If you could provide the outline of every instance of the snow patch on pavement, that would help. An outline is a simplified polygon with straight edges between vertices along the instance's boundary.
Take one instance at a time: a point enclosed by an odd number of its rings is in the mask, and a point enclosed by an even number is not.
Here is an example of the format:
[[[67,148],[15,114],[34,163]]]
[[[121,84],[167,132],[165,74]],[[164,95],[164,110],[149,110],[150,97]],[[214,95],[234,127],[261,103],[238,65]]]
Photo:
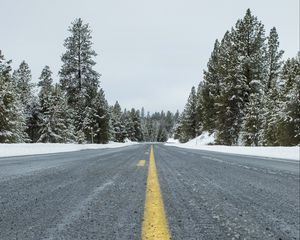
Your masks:
[[[256,156],[271,158],[279,158],[284,159],[295,160],[300,161],[300,146],[286,147],[275,147],[271,146],[269,147],[265,147],[259,146],[261,147],[235,146],[213,145],[206,145],[214,143],[214,134],[209,135],[206,131],[203,134],[195,138],[186,143],[168,142],[164,145],[169,146],[174,146],[183,148],[205,150],[219,152],[237,154]]]
[[[35,143],[29,144],[31,143],[11,144],[0,144],[0,157],[19,156],[27,155],[44,154],[64,152],[79,151],[79,150],[94,149],[116,148],[123,147],[135,144],[138,144],[135,142],[127,141],[124,143],[109,142],[108,144],[70,144],[48,143]]]

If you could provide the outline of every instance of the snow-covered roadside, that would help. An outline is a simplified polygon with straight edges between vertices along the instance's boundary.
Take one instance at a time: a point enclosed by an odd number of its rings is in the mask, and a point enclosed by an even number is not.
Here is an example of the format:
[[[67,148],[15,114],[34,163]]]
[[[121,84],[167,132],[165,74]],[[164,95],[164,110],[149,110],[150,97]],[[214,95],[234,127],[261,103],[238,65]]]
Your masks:
[[[176,142],[172,139],[165,144],[167,146],[174,146],[183,148],[205,150],[218,152],[229,153],[247,155],[274,158],[279,158],[300,161],[300,146],[288,147],[255,147],[235,146],[213,145],[204,145],[214,142],[214,137],[205,133],[200,136],[188,142],[183,144]]]
[[[97,149],[112,148],[116,148],[123,147],[135,144],[137,144],[138,143],[127,141],[129,142],[121,143],[111,142],[107,144],[59,144],[49,143],[45,144],[41,143],[25,144],[26,143],[18,144],[0,144],[0,157],[16,156],[29,155],[42,154],[53,153],[66,152],[83,150],[88,149]]]

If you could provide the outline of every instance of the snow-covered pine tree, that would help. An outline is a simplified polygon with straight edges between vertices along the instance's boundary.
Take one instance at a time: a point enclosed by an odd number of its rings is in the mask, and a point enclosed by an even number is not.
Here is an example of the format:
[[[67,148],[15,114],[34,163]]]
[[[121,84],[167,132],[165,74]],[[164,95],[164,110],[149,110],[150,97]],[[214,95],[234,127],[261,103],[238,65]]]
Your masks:
[[[172,131],[174,124],[174,114],[172,112],[168,111],[167,112],[165,118],[164,125],[165,123],[165,128],[167,132],[167,135],[170,136],[172,135]]]
[[[219,50],[219,62],[220,90],[219,95],[216,96],[214,105],[216,109],[216,128],[217,136],[216,143],[224,145],[230,145],[237,144],[238,139],[241,126],[242,119],[243,99],[244,83],[243,78],[239,75],[240,68],[238,55],[234,48],[233,39],[234,30],[232,28],[231,32],[227,31],[224,36],[221,42]]]
[[[270,31],[268,38],[267,47],[267,77],[265,89],[265,93],[263,97],[263,104],[262,102],[263,110],[263,130],[262,134],[263,140],[262,145],[277,145],[276,129],[279,118],[278,112],[280,111],[279,106],[279,92],[278,85],[279,77],[283,61],[281,59],[284,52],[279,49],[279,39],[275,26]]]
[[[174,139],[178,139],[180,142],[184,142],[183,139],[184,141],[184,137],[181,135],[183,134],[182,129],[182,120],[184,116],[183,115],[185,114],[181,113],[183,114],[179,114],[175,124],[174,127],[174,131],[173,129],[174,135]]]
[[[134,125],[133,121],[131,117],[130,111],[128,111],[125,109],[123,113],[123,117],[122,118],[124,119],[126,132],[127,134],[127,138],[132,141],[133,141],[137,140],[135,138],[135,132]]]
[[[36,112],[35,113],[36,102],[37,102],[34,96],[33,91],[34,84],[32,83],[31,82],[32,78],[31,71],[28,65],[25,61],[22,61],[18,69],[13,72],[13,79],[15,82],[17,95],[18,95],[21,102],[23,106],[25,115],[26,123],[26,131],[29,136],[30,140],[32,141],[34,140],[37,126],[37,122],[33,121],[35,120],[35,116],[33,116]]]
[[[59,98],[60,100],[60,108],[62,113],[62,118],[64,119],[64,123],[65,127],[62,129],[61,136],[63,137],[63,141],[64,143],[68,143],[81,142],[76,140],[78,140],[78,135],[76,135],[76,133],[74,121],[74,110],[69,107],[67,99],[65,94],[60,87],[60,85],[56,85],[57,90],[59,90],[58,100]]]
[[[280,97],[283,102],[285,99],[285,95],[293,88],[295,81],[295,80],[299,75],[299,63],[300,53],[299,51],[297,57],[293,58],[290,58],[286,60],[282,68],[281,75],[280,83],[281,92]]]
[[[104,97],[99,92],[99,80],[100,74],[96,72],[93,68],[96,64],[94,59],[97,55],[95,51],[92,48],[92,40],[91,31],[88,24],[84,24],[81,18],[74,20],[69,29],[71,36],[65,39],[64,46],[67,48],[61,59],[63,64],[59,73],[60,77],[60,82],[63,90],[65,90],[69,105],[73,111],[75,119],[74,120],[76,131],[83,131],[86,137],[89,137],[89,141],[91,141],[91,136],[88,132],[93,131],[95,134],[98,142],[106,142],[108,141],[104,135],[109,135],[109,133],[104,133],[104,127],[101,129],[83,129],[83,123],[87,121],[85,114],[91,110],[97,112],[102,108],[106,108],[106,106],[100,106],[97,103],[97,109],[93,109],[93,105],[95,105],[95,99]],[[97,132],[102,132],[103,137],[101,141]],[[96,125],[97,120],[90,120],[87,122],[94,122]],[[105,101],[101,101],[101,103],[105,103]],[[97,118],[97,114],[93,116]]]
[[[80,130],[76,132],[76,142],[80,144],[86,143],[85,142],[85,136],[83,131],[81,130]]]
[[[94,143],[95,132],[96,128],[95,129],[96,124],[95,113],[95,109],[92,108],[88,106],[86,106],[83,113],[84,113],[83,115],[82,130],[84,131],[86,138],[87,142],[92,143]]]
[[[54,123],[51,118],[52,118],[53,103],[53,93],[54,89],[53,84],[52,73],[49,67],[50,66],[45,66],[43,69],[39,78],[38,87],[39,85],[40,89],[38,96],[39,96],[39,104],[40,108],[39,117],[39,135],[40,135],[37,141],[46,143],[51,142],[55,142],[55,137],[52,137],[53,133]]]
[[[32,78],[31,71],[28,65],[25,61],[22,61],[18,68],[13,74],[13,78],[16,83],[17,90],[17,94],[18,94],[21,101],[21,102],[25,108],[25,110],[30,107],[33,96],[33,89],[34,85],[31,82]]]
[[[132,108],[130,112],[130,116],[133,123],[134,135],[132,140],[134,141],[138,141],[139,142],[144,140],[143,137],[142,129],[141,124],[140,111],[133,108]]]
[[[157,141],[158,142],[166,142],[168,139],[168,133],[165,127],[166,126],[160,125],[158,132]]]
[[[74,124],[74,110],[69,107],[67,98],[64,91],[62,90],[60,85],[59,84],[55,84],[53,89],[51,101],[53,104],[53,110],[56,114],[54,116],[54,126],[55,132],[58,136],[60,142],[65,143],[73,143],[77,141],[77,137]]]
[[[47,102],[52,94],[54,86],[53,88],[53,86],[52,71],[51,71],[49,66],[46,65],[43,69],[39,78],[38,86],[41,87],[39,94],[40,102],[41,106],[43,106],[45,102]]]
[[[41,88],[38,94],[38,98],[34,97],[31,104],[30,109],[30,115],[28,120],[27,121],[28,131],[27,129],[28,135],[29,135],[32,142],[37,142],[39,139],[41,134],[40,133],[40,128],[43,121],[43,113],[49,109],[45,109],[46,105],[48,105],[53,89],[52,82],[53,84],[52,73],[49,67],[50,66],[45,66],[42,71],[37,86]]]
[[[264,93],[263,90],[263,86],[261,86],[261,82],[257,81],[251,81],[250,85],[251,84],[255,85],[256,86],[251,86],[252,89],[257,87],[257,92],[255,93],[251,93],[246,104],[241,133],[243,142],[246,146],[255,146],[262,145],[263,139],[263,114],[264,112],[262,108],[261,109],[262,103],[262,97]]]
[[[73,142],[75,141],[74,128],[73,124],[72,115],[67,104],[67,100],[63,92],[57,83],[54,87],[53,84],[52,73],[49,66],[45,66],[39,78],[38,86],[40,87],[39,95],[39,131],[40,135],[38,141],[39,142],[47,142],[60,143]]]
[[[142,126],[144,138],[145,141],[150,142],[152,138],[153,128],[152,119],[150,115],[150,112],[147,112],[147,116],[145,118],[144,122],[145,126],[144,127]]]
[[[50,79],[44,78],[43,80],[43,72],[40,78],[39,86],[42,86],[39,96],[40,96],[41,111],[40,132],[40,137],[37,142],[41,142],[48,143],[48,142],[55,143],[60,143],[71,142],[75,138],[73,134],[68,126],[69,119],[66,99],[64,96],[63,92],[57,83],[54,88],[49,80],[50,84],[45,83]],[[45,90],[49,88],[50,91]],[[51,78],[51,73],[49,77]]]
[[[127,111],[125,108],[123,112],[122,110],[121,119],[121,124],[123,129],[124,135],[124,141],[128,139],[129,139],[127,129]]]
[[[217,114],[216,116],[217,110],[215,104],[216,99],[220,93],[220,79],[219,72],[220,74],[219,63],[219,52],[220,44],[218,40],[216,40],[214,46],[212,53],[207,65],[207,69],[204,73],[204,82],[200,89],[200,85],[197,92],[198,106],[202,108],[197,110],[198,115],[202,115],[202,120],[203,130],[213,132],[215,128],[216,120]]]
[[[111,137],[110,134],[110,119],[109,108],[104,92],[102,88],[100,88],[100,89],[97,93],[96,97],[93,99],[91,104],[93,110],[93,114],[92,118],[94,123],[93,130],[94,128],[93,132],[95,133],[94,142],[99,144],[103,144],[108,143]]]
[[[118,142],[124,142],[126,137],[126,132],[124,123],[122,120],[122,112],[120,104],[119,104],[117,100],[115,104],[112,108],[111,116],[112,134],[112,140]]]
[[[28,136],[25,131],[26,127],[26,119],[24,111],[24,107],[17,93],[16,85],[12,78],[11,73],[11,61],[6,61],[0,50],[0,143],[17,143],[24,142],[28,140]]]
[[[34,96],[31,103],[29,110],[30,113],[28,118],[27,119],[26,124],[27,128],[26,131],[29,137],[28,141],[30,141],[34,143],[38,140],[40,135],[39,132],[40,111],[40,109],[39,101],[38,97]]]
[[[179,110],[177,110],[174,115],[174,122],[176,123],[180,115]]]
[[[126,124],[125,123],[125,127],[128,139],[132,141],[143,141],[144,139],[143,133],[142,130],[140,114],[139,110],[134,110],[136,109],[132,108],[131,111],[126,111],[126,108],[123,114],[123,118]]]
[[[38,96],[39,96],[39,100],[41,111],[42,114],[47,111],[49,110],[49,103],[51,100],[53,94],[54,88],[53,84],[52,73],[49,67],[50,66],[45,66],[43,69],[39,78],[38,87],[39,85],[40,89]]]
[[[251,89],[250,85],[251,81],[259,81],[264,82],[266,77],[266,56],[265,33],[264,26],[256,17],[252,15],[250,9],[248,9],[243,19],[237,21],[233,36],[234,49],[238,55],[241,74],[242,80],[247,84],[248,88],[244,89],[244,102],[247,102],[247,97],[251,95],[248,95],[253,92],[257,92],[257,88]]]
[[[198,136],[201,135],[204,129],[204,114],[206,114],[208,109],[204,110],[205,103],[204,97],[204,83],[202,82],[200,82],[197,89],[196,98],[197,98],[196,103],[196,120],[197,124],[196,128],[196,132]],[[212,126],[206,130],[210,130],[214,129],[214,125],[210,125]],[[209,105],[210,97],[205,100],[209,100],[206,103],[208,103]],[[216,121],[212,118],[212,119],[209,120],[212,122]],[[212,106],[213,107],[212,111],[214,111],[216,109]],[[208,89],[207,87],[206,90]],[[214,118],[216,117],[215,115]],[[208,106],[207,104],[206,106]],[[207,118],[206,120],[208,120]],[[214,100],[213,101],[214,103]]]
[[[188,100],[185,106],[182,118],[182,130],[181,128],[182,135],[181,133],[182,139],[180,139],[184,142],[196,137],[197,131],[197,114],[196,110],[197,104],[197,100],[195,87],[193,86],[189,95]]]
[[[160,126],[159,122],[155,119],[154,115],[152,115],[151,122],[151,136],[150,134],[151,138],[151,142],[156,142],[157,140],[157,138]]]
[[[141,115],[140,113],[141,119],[143,119],[145,118],[145,110],[143,106],[141,109]]]
[[[250,96],[262,97],[261,90],[256,87],[261,85],[264,90],[266,75],[266,53],[264,29],[263,24],[252,15],[250,9],[248,9],[243,19],[238,20],[235,27],[231,31],[227,31],[222,40],[219,49],[218,61],[220,82],[220,95],[216,97],[215,105],[217,109],[217,143],[229,145],[238,144],[242,124],[245,119],[245,115],[251,118],[249,110],[246,114],[246,109]],[[262,100],[254,101],[250,104],[259,103]]]
[[[282,83],[279,104],[279,120],[277,126],[277,131],[276,135],[278,143],[278,145],[282,145],[287,146],[296,145],[300,144],[300,87],[300,52],[297,57],[287,60],[284,65],[282,71],[281,79]]]
[[[148,116],[150,119],[150,113],[148,112],[146,116],[144,107],[142,107],[141,110],[141,123],[142,133],[144,137],[144,141],[150,141],[149,139],[149,135],[147,126],[148,120]]]
[[[240,99],[240,113],[238,117],[242,117],[246,121],[245,115],[251,118],[255,118],[247,108],[250,96],[263,98],[263,91],[265,90],[267,73],[266,68],[267,64],[264,26],[256,17],[252,15],[250,9],[248,9],[243,19],[237,21],[233,37],[234,49],[237,53],[239,62],[239,76],[238,83],[241,93],[239,97]],[[258,103],[257,104],[256,108],[261,108],[262,99],[257,99],[250,104]],[[245,129],[243,129],[243,133],[246,134]],[[258,127],[263,127],[260,123]],[[262,129],[257,129],[260,133]]]
[[[267,45],[266,57],[267,65],[267,81],[266,88],[267,86],[266,92],[268,92],[271,88],[271,90],[276,89],[276,84],[278,80],[278,78],[280,74],[281,68],[283,63],[282,58],[284,51],[279,49],[279,37],[277,31],[275,27],[273,27],[270,31],[269,35],[267,39],[268,40]]]

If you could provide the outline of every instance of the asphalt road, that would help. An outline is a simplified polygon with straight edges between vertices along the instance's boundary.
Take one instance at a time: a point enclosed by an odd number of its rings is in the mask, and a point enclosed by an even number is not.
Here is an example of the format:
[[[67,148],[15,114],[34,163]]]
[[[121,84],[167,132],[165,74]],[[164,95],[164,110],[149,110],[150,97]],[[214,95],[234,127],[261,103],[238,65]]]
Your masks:
[[[83,239],[141,239],[148,169],[150,145],[141,144],[128,147],[113,149],[87,150],[75,152],[20,157],[0,158],[0,240],[23,239],[66,239],[70,240]],[[154,152],[158,177],[170,233],[173,239],[183,240],[188,239],[283,239],[299,239],[300,219],[300,208],[299,163],[282,159],[272,159],[177,148],[154,144]],[[144,166],[137,166],[138,162],[143,159],[147,161]]]

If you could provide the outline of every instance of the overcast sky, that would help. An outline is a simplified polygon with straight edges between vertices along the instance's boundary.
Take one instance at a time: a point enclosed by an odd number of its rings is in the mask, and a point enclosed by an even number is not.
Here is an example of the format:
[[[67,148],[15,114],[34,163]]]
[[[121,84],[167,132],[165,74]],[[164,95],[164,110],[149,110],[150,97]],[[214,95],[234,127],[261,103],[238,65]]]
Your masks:
[[[60,57],[65,50],[63,46],[63,41],[69,34],[67,30],[73,20],[81,17],[85,23],[89,23],[92,30],[94,49],[98,52],[96,70],[102,74],[101,84],[105,91],[107,99],[111,105],[118,99],[122,107],[129,108],[133,107],[138,108],[145,107],[146,111],[175,110],[182,110],[192,86],[197,85],[203,79],[203,69],[205,69],[216,38],[221,39],[224,33],[234,25],[238,19],[243,17],[247,8],[263,22],[268,33],[271,27],[276,26],[280,39],[280,47],[285,50],[284,58],[294,57],[299,49],[299,0],[170,0],[42,0],[0,0],[0,19],[1,25],[0,48],[7,59],[12,59],[14,69],[24,60],[28,63],[32,71],[33,79],[36,82],[44,65],[49,65],[54,73],[54,80],[58,81],[58,72],[61,65]]]

